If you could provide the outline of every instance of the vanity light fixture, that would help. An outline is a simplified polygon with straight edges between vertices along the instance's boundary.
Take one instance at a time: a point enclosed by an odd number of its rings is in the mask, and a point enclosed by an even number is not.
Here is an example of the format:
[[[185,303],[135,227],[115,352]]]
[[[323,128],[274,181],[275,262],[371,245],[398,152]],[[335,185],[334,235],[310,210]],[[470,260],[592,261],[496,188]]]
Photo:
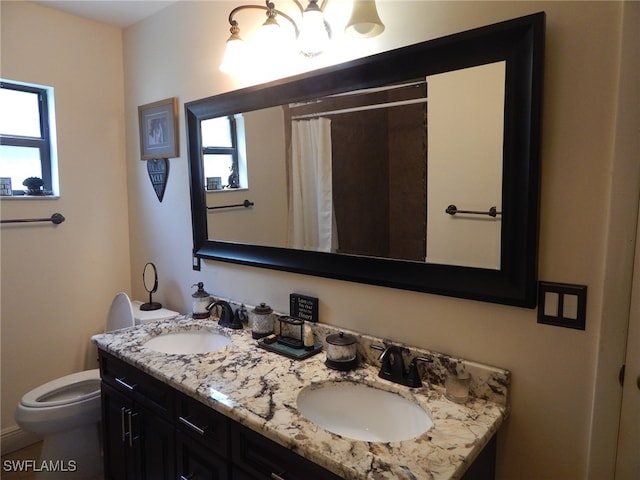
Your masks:
[[[318,7],[318,0],[311,0],[305,9],[298,0],[293,0],[301,13],[300,27],[291,16],[275,8],[275,3],[267,0],[264,5],[242,5],[235,8],[230,12],[228,21],[231,26],[230,31],[231,35],[227,41],[224,55],[220,70],[226,73],[236,73],[246,60],[243,41],[239,34],[240,30],[235,15],[240,11],[250,9],[262,10],[266,12],[267,19],[260,28],[261,42],[270,45],[278,43],[278,39],[281,35],[277,17],[281,17],[288,21],[294,29],[299,51],[303,56],[316,56],[323,52],[331,36],[330,25],[324,20],[323,9],[328,0],[323,0],[322,4]]]
[[[378,14],[375,0],[354,0],[351,17],[345,28],[345,33],[358,38],[370,38],[379,35],[384,31],[385,27]]]
[[[318,7],[317,0],[311,0],[302,13],[301,26],[298,35],[298,44],[300,53],[306,56],[312,57],[320,54],[326,49],[327,45],[331,38],[331,30],[329,24],[325,21],[323,11],[328,0],[323,0],[322,6]],[[297,0],[293,0],[299,7],[300,5]]]
[[[240,11],[250,9],[266,11],[267,19],[257,32],[261,36],[260,43],[277,52],[281,50],[278,43],[282,41],[282,33],[277,18],[282,17],[291,24],[295,32],[298,50],[301,55],[308,57],[313,57],[319,55],[326,49],[331,37],[331,27],[324,17],[324,9],[329,0],[323,0],[319,6],[317,0],[310,0],[305,9],[299,0],[293,0],[300,12],[300,19],[298,23],[290,16],[275,7],[275,3],[270,0],[266,0],[265,5],[241,5],[231,10],[228,20],[231,34],[226,43],[226,48],[220,70],[229,74],[236,74],[249,61],[235,16]],[[384,31],[385,27],[380,18],[377,11],[375,0],[354,0],[351,17],[345,28],[345,33],[358,38],[368,38],[378,35]]]

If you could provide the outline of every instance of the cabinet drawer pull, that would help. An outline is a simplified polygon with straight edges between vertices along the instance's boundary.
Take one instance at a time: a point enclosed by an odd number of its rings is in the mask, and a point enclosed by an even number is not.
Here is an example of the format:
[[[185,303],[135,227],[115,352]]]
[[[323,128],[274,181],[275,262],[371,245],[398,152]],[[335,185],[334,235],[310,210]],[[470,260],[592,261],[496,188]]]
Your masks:
[[[186,476],[181,475],[179,480],[189,480],[193,478],[193,474],[190,474]]]
[[[291,476],[286,473],[286,471],[284,471],[279,474],[278,474],[274,472],[271,473],[271,478],[274,480],[287,480],[291,479],[292,480],[296,480],[296,477]]]
[[[180,415],[179,420],[180,422],[185,425],[199,434],[203,436],[205,435],[206,426],[201,428],[194,424],[186,418],[181,416]]]
[[[132,419],[137,416],[138,416],[138,413],[133,413],[130,409],[128,412],[128,417],[129,439],[129,447],[133,447],[133,441],[138,440],[139,436],[134,437],[133,432],[133,428]]]
[[[131,391],[133,391],[136,387],[138,385],[134,384],[132,385],[128,383],[125,381],[125,377],[120,378],[116,377],[115,379],[116,383],[117,383],[122,386]]]
[[[127,411],[126,407],[121,407],[121,439],[123,443],[126,441],[126,433],[125,422],[125,415]]]

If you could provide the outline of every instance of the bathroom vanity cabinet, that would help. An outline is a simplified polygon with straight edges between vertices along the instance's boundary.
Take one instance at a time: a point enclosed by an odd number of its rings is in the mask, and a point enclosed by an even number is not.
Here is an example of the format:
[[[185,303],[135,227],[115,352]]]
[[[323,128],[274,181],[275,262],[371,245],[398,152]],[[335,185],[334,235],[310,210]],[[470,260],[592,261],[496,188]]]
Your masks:
[[[177,432],[178,478],[230,478],[240,480],[283,479],[340,480],[340,478],[289,450],[273,442],[191,398],[176,391],[179,407],[176,426]],[[230,462],[230,468],[226,470],[227,462]],[[227,471],[232,473],[227,477]]]
[[[299,361],[286,358],[258,347],[249,330],[234,331],[230,334],[213,322],[185,317],[142,325],[92,337],[98,346],[102,383],[105,480],[147,479],[286,480],[347,480],[423,478],[442,480],[489,480],[494,478],[497,431],[508,414],[507,393],[509,371],[420,350],[412,351],[411,356],[432,355],[431,373],[444,372],[451,362],[462,362],[477,381],[468,401],[460,405],[447,399],[444,387],[435,381],[424,388],[410,388],[380,380],[376,365],[364,362],[356,370],[343,372],[327,368],[322,354]],[[383,443],[351,439],[320,427],[300,413],[296,406],[301,391],[328,383],[351,382],[396,392],[428,411],[434,426],[423,434],[407,440]],[[164,354],[146,346],[150,339],[165,334],[201,329],[230,336],[231,341],[223,350],[202,354]],[[367,353],[382,340],[361,336],[360,340]],[[334,333],[330,326],[315,326],[318,339]]]
[[[105,480],[167,480],[171,479],[250,480],[274,479],[279,480],[340,480],[340,477],[218,412],[106,352],[100,351],[100,366],[102,381],[102,407],[105,474]],[[495,436],[468,469],[462,480],[490,479],[494,477],[495,455]]]
[[[174,413],[174,401],[172,389],[167,385],[149,376],[129,365],[109,355],[100,354],[102,402],[103,448],[105,463],[105,479],[122,480],[139,480],[143,479],[166,480],[175,478],[175,451],[174,428],[172,424]]]
[[[102,401],[105,479],[112,480],[144,479],[151,480],[171,479],[252,480],[272,479],[293,480],[341,480],[339,477],[255,432],[105,352],[101,351],[99,356],[102,381]]]

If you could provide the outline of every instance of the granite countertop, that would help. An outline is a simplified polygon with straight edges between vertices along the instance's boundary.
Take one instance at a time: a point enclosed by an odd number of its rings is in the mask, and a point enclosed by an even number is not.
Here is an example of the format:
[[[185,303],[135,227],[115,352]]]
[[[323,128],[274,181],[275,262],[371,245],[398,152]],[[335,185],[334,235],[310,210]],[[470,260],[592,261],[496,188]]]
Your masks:
[[[92,337],[92,341],[100,348],[137,367],[143,371],[336,474],[348,480],[373,479],[459,479],[501,425],[508,412],[506,397],[509,375],[507,371],[470,362],[465,364],[472,372],[472,397],[463,405],[446,399],[444,388],[437,375],[421,388],[409,388],[378,378],[378,366],[366,362],[353,371],[343,372],[326,368],[324,351],[304,360],[293,360],[258,347],[249,330],[221,329],[214,320],[196,320],[181,315],[175,319],[154,322]],[[430,430],[411,440],[388,443],[356,441],[331,433],[308,420],[296,410],[296,397],[303,388],[327,381],[351,381],[393,391],[416,402],[430,412],[434,425]],[[183,329],[208,329],[230,336],[232,342],[223,351],[201,354],[182,355],[159,353],[141,345],[158,334]],[[450,363],[451,359],[445,355],[419,351],[434,358],[433,370]],[[316,338],[323,339],[328,327],[317,325]],[[376,340],[363,336],[358,347]]]

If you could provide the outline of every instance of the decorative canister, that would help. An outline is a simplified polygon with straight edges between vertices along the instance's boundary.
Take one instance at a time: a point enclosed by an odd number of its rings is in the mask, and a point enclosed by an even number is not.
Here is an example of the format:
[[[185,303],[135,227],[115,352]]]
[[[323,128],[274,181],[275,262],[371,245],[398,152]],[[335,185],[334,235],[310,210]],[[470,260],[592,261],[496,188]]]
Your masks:
[[[212,303],[212,299],[208,292],[205,291],[203,287],[203,282],[199,282],[196,284],[192,285],[192,287],[198,287],[197,291],[192,294],[193,302],[192,318],[197,319],[202,319],[210,317],[210,312],[207,307]]]
[[[272,315],[273,311],[272,308],[265,303],[261,303],[252,310],[250,320],[252,332],[252,338],[259,339],[268,336],[274,332],[274,320]]]
[[[357,340],[355,336],[342,332],[337,334],[333,334],[326,337],[327,348],[326,357],[326,365],[330,368],[344,371],[353,369],[358,366],[357,353]]]

